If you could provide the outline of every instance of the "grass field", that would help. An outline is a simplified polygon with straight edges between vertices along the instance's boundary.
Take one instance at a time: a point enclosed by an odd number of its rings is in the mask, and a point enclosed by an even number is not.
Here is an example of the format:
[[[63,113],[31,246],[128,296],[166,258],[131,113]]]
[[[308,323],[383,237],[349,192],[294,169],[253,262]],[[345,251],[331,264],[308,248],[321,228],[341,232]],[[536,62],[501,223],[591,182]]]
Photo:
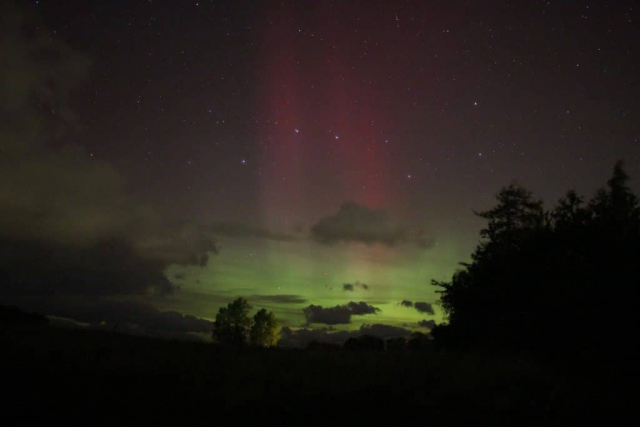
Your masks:
[[[204,343],[173,341],[136,337],[102,331],[32,328],[28,329],[5,329],[0,336],[3,359],[4,414],[17,422],[3,425],[24,425],[41,418],[48,424],[127,425],[247,425],[257,423],[277,425],[569,425],[601,415],[616,415],[624,403],[614,399],[611,386],[606,385],[612,374],[601,369],[580,376],[564,368],[552,368],[521,357],[484,354],[462,354],[439,351],[405,352],[374,352],[341,350],[253,349],[236,350],[220,348]]]

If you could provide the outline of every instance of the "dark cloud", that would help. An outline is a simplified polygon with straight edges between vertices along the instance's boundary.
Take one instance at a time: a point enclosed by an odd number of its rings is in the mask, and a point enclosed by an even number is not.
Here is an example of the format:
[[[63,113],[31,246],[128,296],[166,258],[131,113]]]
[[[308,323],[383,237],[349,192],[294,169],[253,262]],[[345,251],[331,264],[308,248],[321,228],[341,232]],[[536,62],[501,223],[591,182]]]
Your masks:
[[[337,214],[323,218],[311,228],[312,237],[318,242],[324,244],[332,244],[340,242],[359,242],[369,244],[377,243],[392,246],[405,239],[405,232],[400,228],[392,224],[390,217],[384,210],[372,210],[366,207],[350,202],[344,202]]]
[[[435,314],[434,311],[432,304],[425,302],[414,302],[407,300],[403,300],[400,304],[405,307],[414,307],[418,312],[431,314]]]
[[[217,236],[236,238],[256,238],[279,241],[289,241],[298,239],[295,236],[281,233],[277,233],[263,228],[248,224],[240,223],[224,223],[222,222],[213,224],[210,229],[213,234]]]
[[[418,325],[425,328],[432,329],[435,325],[435,321],[433,320],[426,320],[426,319],[418,322]]]
[[[87,69],[88,61],[42,28],[36,31],[37,19],[9,5],[2,6],[0,41],[4,58],[12,66],[0,68],[0,120],[10,119],[12,126],[0,126],[0,139],[2,150],[0,158],[0,242],[0,280],[13,292],[22,289],[29,294],[44,286],[50,293],[61,287],[65,290],[87,286],[86,293],[135,293],[151,284],[158,290],[165,291],[172,287],[164,275],[164,269],[171,264],[205,264],[210,253],[215,253],[216,248],[208,232],[195,224],[170,220],[159,215],[156,210],[142,205],[128,197],[124,190],[124,181],[111,164],[90,157],[82,148],[68,146],[58,149],[50,147],[52,139],[60,137],[57,122],[71,120],[71,101],[73,91]]]
[[[211,232],[192,222],[174,220],[128,196],[124,180],[111,164],[92,157],[81,148],[64,144],[64,136],[76,125],[71,102],[90,62],[51,34],[30,15],[4,2],[0,7],[0,47],[4,62],[12,66],[0,68],[0,213],[0,297],[41,296],[49,298],[53,303],[47,308],[54,310],[63,297],[82,296],[81,303],[72,307],[82,315],[81,305],[102,304],[104,296],[165,294],[177,289],[164,274],[169,265],[205,265],[210,254],[217,252]],[[72,308],[66,307],[66,315],[73,317]]]
[[[361,301],[362,302],[349,302],[347,305],[353,315],[357,315],[374,314],[382,310],[378,308],[373,306]]]
[[[416,310],[422,313],[435,314],[434,310],[433,309],[432,304],[425,302],[415,302],[413,306],[417,309]]]
[[[345,324],[350,324],[352,315],[359,315],[374,314],[381,310],[380,309],[364,302],[349,302],[348,304],[325,308],[318,305],[310,305],[302,310],[308,324],[317,323],[330,325]]]
[[[383,210],[374,210],[352,202],[344,202],[336,214],[320,219],[311,229],[312,238],[319,243],[329,245],[342,242],[353,242],[370,244],[382,244],[388,246],[393,246],[400,243],[410,243],[422,248],[430,248],[434,242],[425,236],[423,231],[416,233],[407,231],[407,228],[394,223],[388,213]]]
[[[279,303],[290,304],[297,304],[306,303],[308,300],[299,295],[276,294],[274,295],[253,295],[249,297],[249,300],[254,301],[263,301]]]
[[[73,293],[87,295],[118,295],[154,293],[168,293],[176,289],[164,273],[171,264],[188,265],[205,265],[210,254],[216,252],[216,245],[204,235],[198,233],[196,229],[183,225],[179,228],[166,225],[128,232],[128,228],[105,230],[92,236],[70,232],[65,236],[56,236],[43,229],[38,232],[21,232],[15,227],[0,227],[0,280],[4,285],[0,292],[6,293],[41,294],[52,295]],[[33,222],[33,229],[38,228],[38,222]]]
[[[86,296],[144,294],[151,292],[163,294],[174,290],[174,286],[166,277],[163,272],[167,264],[157,259],[147,259],[137,253],[130,243],[118,239],[97,241],[82,245],[73,245],[44,240],[25,240],[0,238],[0,279],[3,283],[2,294],[21,295],[42,295],[55,296],[76,294]]]
[[[116,329],[122,331],[136,331],[152,334],[159,332],[182,333],[201,333],[210,334],[213,322],[174,311],[160,311],[148,303],[141,301],[117,300],[106,297],[87,298],[80,296],[59,296],[55,299],[38,296],[26,297],[22,296],[11,299],[0,297],[3,302],[10,302],[34,311],[62,318],[70,318],[85,324],[89,327],[96,327]]]
[[[145,257],[163,261],[168,264],[189,265],[203,266],[207,264],[210,255],[219,253],[214,241],[212,234],[208,232],[204,226],[188,221],[171,221],[161,217],[153,216],[147,216],[147,226],[138,225],[137,230],[126,229],[126,233],[138,251],[142,253]]]
[[[365,291],[368,291],[370,287],[366,284],[356,281],[356,282],[352,284],[348,283],[342,285],[342,289],[345,291],[349,291],[353,292],[356,288],[359,288]]]
[[[351,338],[356,338],[365,335],[370,335],[384,339],[389,339],[401,337],[410,337],[411,331],[400,327],[382,324],[363,324],[359,330],[351,331],[340,331],[330,328],[309,329],[305,328],[294,330],[288,327],[281,328],[281,339],[277,345],[281,347],[295,347],[304,348],[311,342],[315,341],[323,343],[342,345]]]
[[[303,313],[306,319],[308,324],[314,323],[318,323],[330,325],[342,324],[346,324],[350,323],[352,314],[350,309],[346,306],[324,307],[317,305],[311,305],[303,309]]]

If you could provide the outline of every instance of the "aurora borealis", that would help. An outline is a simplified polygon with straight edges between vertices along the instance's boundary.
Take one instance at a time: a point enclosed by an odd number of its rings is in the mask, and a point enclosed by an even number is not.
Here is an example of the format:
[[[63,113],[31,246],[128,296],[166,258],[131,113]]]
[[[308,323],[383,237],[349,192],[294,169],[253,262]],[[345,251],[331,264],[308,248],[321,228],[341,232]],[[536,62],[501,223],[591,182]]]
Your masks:
[[[446,280],[475,248],[482,223],[473,213],[490,207],[499,188],[515,180],[551,204],[569,187],[591,196],[617,159],[624,159],[631,177],[640,177],[637,18],[634,2],[529,2],[385,1],[212,1],[60,2],[19,1],[3,12],[2,51],[10,65],[2,70],[3,117],[0,204],[6,214],[0,223],[3,241],[23,244],[34,265],[46,265],[37,257],[55,258],[46,274],[60,274],[59,285],[33,286],[27,273],[14,274],[1,300],[85,323],[138,323],[136,307],[146,316],[158,309],[211,320],[220,306],[241,295],[256,308],[268,308],[287,328],[353,330],[376,324],[426,332],[420,321],[444,321],[431,280]],[[119,242],[96,252],[95,261],[65,268],[75,250],[88,253],[105,242]],[[311,306],[334,308],[340,322],[317,322],[303,310]],[[120,304],[132,304],[129,317],[114,316]],[[380,309],[366,314],[358,311],[361,303]],[[14,271],[31,271],[27,260]]]

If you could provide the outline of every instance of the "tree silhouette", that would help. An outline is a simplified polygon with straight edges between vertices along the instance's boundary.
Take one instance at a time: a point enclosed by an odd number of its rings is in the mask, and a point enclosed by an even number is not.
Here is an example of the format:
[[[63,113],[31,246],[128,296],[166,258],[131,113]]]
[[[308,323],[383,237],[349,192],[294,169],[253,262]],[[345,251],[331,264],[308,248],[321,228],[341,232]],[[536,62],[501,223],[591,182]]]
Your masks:
[[[592,215],[584,206],[584,199],[577,194],[574,190],[569,190],[564,197],[560,199],[557,206],[551,213],[551,219],[554,223],[557,229],[564,229],[577,226],[581,227],[585,225]]]
[[[512,183],[500,191],[497,196],[498,204],[493,209],[475,214],[488,220],[488,224],[479,234],[487,240],[480,243],[472,256],[472,264],[462,263],[463,269],[456,272],[450,282],[441,282],[433,281],[432,284],[444,288],[440,303],[449,317],[451,329],[463,329],[466,333],[462,335],[466,341],[484,336],[484,340],[496,340],[500,342],[507,340],[522,326],[515,321],[517,317],[513,311],[532,310],[535,299],[535,292],[532,288],[533,283],[522,283],[522,276],[533,277],[527,270],[529,266],[520,262],[525,258],[531,258],[529,253],[536,247],[528,243],[544,234],[547,222],[541,201],[533,199],[531,192],[516,184]],[[449,340],[458,334],[450,330],[446,334]],[[436,330],[436,334],[444,335],[441,330]],[[491,307],[491,313],[485,312]]]
[[[571,350],[586,350],[593,354],[603,354],[628,345],[635,317],[635,290],[638,279],[637,267],[640,263],[640,212],[638,200],[628,185],[629,178],[619,161],[605,187],[588,204],[573,191],[569,191],[550,212],[545,212],[540,201],[534,200],[530,192],[512,183],[497,195],[497,207],[477,214],[489,222],[481,232],[482,239],[474,252],[470,263],[464,263],[448,282],[431,282],[442,289],[440,303],[448,317],[448,324],[436,326],[431,333],[440,345],[461,347],[478,346],[515,349],[548,354],[550,348],[556,348],[556,354],[575,354]],[[601,319],[604,313],[616,315],[615,327]]]
[[[250,341],[252,345],[260,347],[275,347],[280,337],[280,327],[273,312],[267,312],[267,310],[263,308],[256,313],[254,317],[250,332]]]
[[[246,343],[251,326],[251,320],[248,315],[248,313],[251,307],[246,299],[242,298],[238,298],[226,306],[228,307],[221,307],[216,317],[213,328],[212,336],[215,343],[228,345],[242,345]]]
[[[531,192],[515,183],[511,183],[508,187],[502,189],[497,196],[498,204],[496,207],[488,211],[477,213],[475,214],[488,220],[488,225],[486,229],[481,230],[481,236],[489,239],[493,242],[499,242],[503,241],[507,244],[513,241],[515,234],[525,231],[533,229],[542,225],[544,218],[544,212],[542,206],[542,201],[534,200]]]
[[[623,169],[623,163],[620,161],[615,164],[613,175],[607,182],[608,191],[604,189],[600,190],[595,198],[591,203],[590,207],[593,212],[595,219],[602,223],[608,223],[608,226],[615,222],[617,226],[629,227],[624,231],[631,231],[638,226],[639,213],[638,204],[638,199],[633,193],[628,185],[629,177]]]

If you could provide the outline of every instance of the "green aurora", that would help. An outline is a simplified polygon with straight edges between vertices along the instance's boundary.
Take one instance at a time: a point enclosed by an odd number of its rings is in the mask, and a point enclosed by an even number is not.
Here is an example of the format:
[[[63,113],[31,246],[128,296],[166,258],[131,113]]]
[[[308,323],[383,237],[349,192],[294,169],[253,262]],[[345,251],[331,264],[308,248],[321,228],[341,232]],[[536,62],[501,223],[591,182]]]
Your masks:
[[[206,266],[170,267],[166,273],[181,289],[172,297],[155,298],[154,302],[160,309],[173,309],[190,313],[205,318],[213,318],[219,307],[240,296],[247,298],[255,309],[264,308],[274,311],[284,326],[303,327],[306,321],[302,309],[311,304],[330,307],[354,301],[363,301],[381,309],[379,313],[353,317],[349,325],[337,325],[337,329],[357,329],[363,324],[382,323],[413,329],[418,329],[417,322],[424,319],[443,320],[443,313],[436,304],[438,294],[429,281],[449,278],[459,260],[466,258],[461,247],[452,240],[445,241],[425,250],[403,245],[390,247],[378,244],[372,245],[350,243],[325,246],[303,238],[290,241],[277,241],[261,239],[224,239],[219,242],[221,249]],[[415,309],[399,305],[402,300],[425,301],[434,305],[435,315],[419,312]],[[353,291],[343,290],[343,284],[355,284]]]

